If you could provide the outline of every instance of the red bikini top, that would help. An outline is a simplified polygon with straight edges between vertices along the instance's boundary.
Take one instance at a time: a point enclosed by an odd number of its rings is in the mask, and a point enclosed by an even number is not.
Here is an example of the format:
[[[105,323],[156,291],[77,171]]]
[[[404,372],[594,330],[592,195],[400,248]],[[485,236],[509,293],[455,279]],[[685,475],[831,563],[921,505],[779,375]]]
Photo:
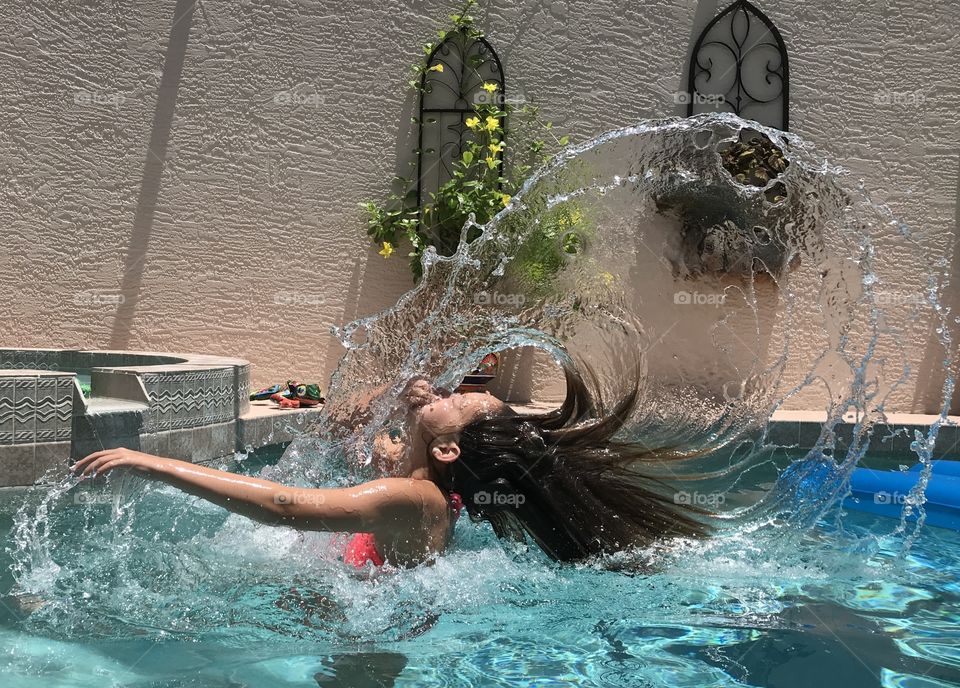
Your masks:
[[[379,567],[383,565],[385,560],[377,548],[375,539],[372,533],[357,533],[350,538],[343,552],[342,561],[357,568],[364,568],[368,562],[372,562],[375,566]],[[449,493],[448,498],[449,505],[454,514],[454,524],[458,518],[463,508],[463,502],[461,496],[457,493]]]

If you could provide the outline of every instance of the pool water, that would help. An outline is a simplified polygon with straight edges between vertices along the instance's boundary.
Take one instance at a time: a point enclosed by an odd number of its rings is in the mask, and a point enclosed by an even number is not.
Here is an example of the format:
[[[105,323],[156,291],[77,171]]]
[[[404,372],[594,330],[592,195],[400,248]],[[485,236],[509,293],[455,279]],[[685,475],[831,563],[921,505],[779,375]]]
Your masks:
[[[529,552],[504,550],[484,525],[460,519],[453,549],[432,564],[406,571],[357,574],[334,560],[331,537],[260,526],[167,488],[128,477],[98,488],[73,487],[46,521],[48,552],[35,552],[21,582],[39,593],[11,595],[19,554],[8,548],[0,565],[0,668],[4,686],[649,686],[943,686],[960,684],[960,542],[957,532],[925,527],[909,552],[902,554],[902,538],[890,536],[897,522],[855,513],[825,520],[811,533],[756,528],[736,530],[705,544],[689,544],[650,554],[659,563],[657,572],[633,576],[588,566],[559,566]],[[0,495],[0,530],[12,543],[15,510],[36,496],[9,489]],[[226,463],[230,469],[257,474],[263,463],[251,460]]]

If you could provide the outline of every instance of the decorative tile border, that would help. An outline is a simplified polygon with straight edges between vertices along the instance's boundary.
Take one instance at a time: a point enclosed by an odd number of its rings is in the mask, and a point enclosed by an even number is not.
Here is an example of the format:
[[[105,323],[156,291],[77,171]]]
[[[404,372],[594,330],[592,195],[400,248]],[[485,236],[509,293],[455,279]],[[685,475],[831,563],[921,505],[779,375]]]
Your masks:
[[[206,460],[229,453],[237,448],[238,419],[249,411],[250,364],[240,359],[201,355],[138,352],[0,348],[0,486],[30,484],[50,467],[66,466],[68,459],[107,445],[152,448],[159,453],[173,452],[190,460]],[[90,372],[100,392],[85,402],[76,384],[76,371]]]
[[[0,445],[6,445],[13,444],[14,410],[14,398],[15,378],[0,378]]]
[[[248,412],[250,407],[250,378],[251,366],[248,364],[236,366],[236,388],[235,392],[236,406],[236,417],[240,417]]]
[[[73,374],[59,374],[47,371],[29,370],[5,371],[0,378],[0,445],[17,445],[69,441],[71,435],[74,394]]]
[[[149,395],[150,407],[145,419],[144,429],[148,432],[155,432],[189,428],[232,421],[236,418],[236,387],[235,372],[233,367],[209,370],[177,371],[139,375]]]
[[[173,365],[187,362],[191,357],[185,355],[124,351],[104,351],[41,349],[20,349],[0,348],[0,369],[20,369],[74,372],[95,367],[146,366],[155,365]]]

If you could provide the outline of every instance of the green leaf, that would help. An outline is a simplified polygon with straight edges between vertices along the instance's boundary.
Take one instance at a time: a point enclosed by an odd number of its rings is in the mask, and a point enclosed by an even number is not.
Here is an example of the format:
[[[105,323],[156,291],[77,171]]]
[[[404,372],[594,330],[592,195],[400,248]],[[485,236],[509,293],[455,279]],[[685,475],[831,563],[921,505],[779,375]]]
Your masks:
[[[469,150],[463,152],[462,156],[463,162],[467,165],[471,164],[474,158],[474,153]]]
[[[558,139],[558,142],[560,146],[566,146],[569,142],[569,137],[568,135],[564,135]]]

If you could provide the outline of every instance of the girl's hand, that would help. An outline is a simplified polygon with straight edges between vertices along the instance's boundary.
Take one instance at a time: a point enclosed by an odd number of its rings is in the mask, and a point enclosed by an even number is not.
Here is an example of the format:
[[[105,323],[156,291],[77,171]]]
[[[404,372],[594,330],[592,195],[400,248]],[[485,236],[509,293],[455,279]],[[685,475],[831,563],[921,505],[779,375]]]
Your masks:
[[[160,471],[165,463],[171,460],[124,448],[117,448],[93,453],[78,461],[73,467],[74,474],[84,477],[102,474],[119,467],[132,467],[149,474]]]

